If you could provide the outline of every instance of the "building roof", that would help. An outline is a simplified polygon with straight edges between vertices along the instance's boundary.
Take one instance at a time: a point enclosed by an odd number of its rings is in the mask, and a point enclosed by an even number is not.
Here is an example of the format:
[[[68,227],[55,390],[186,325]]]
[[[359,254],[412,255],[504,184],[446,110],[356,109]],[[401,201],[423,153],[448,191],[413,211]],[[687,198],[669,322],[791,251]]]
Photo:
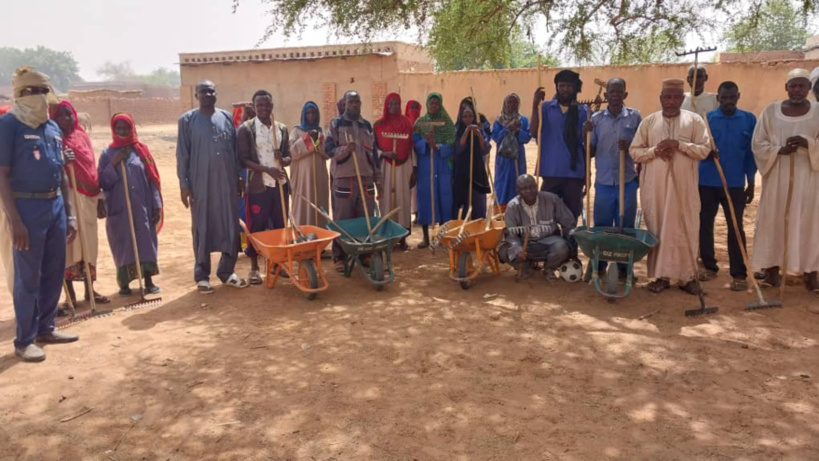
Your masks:
[[[214,52],[194,53],[179,53],[179,62],[180,66],[190,66],[222,63],[245,62],[288,61],[297,60],[311,60],[329,58],[338,58],[351,56],[374,55],[390,56],[397,53],[401,54],[401,49],[421,50],[421,47],[401,42],[394,41],[390,42],[379,42],[338,45],[332,45],[305,47],[295,47]]]

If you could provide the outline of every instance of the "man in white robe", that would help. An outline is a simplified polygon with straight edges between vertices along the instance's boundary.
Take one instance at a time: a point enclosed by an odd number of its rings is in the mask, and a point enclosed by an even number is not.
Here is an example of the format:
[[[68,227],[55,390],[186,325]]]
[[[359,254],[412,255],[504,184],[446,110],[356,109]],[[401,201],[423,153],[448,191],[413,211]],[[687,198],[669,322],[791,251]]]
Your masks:
[[[651,114],[641,122],[630,148],[630,154],[635,162],[642,165],[640,181],[640,198],[648,231],[659,238],[659,243],[648,255],[648,277],[656,279],[647,285],[650,291],[659,293],[669,288],[672,279],[678,280],[680,288],[691,294],[698,294],[694,257],[698,246],[698,237],[700,206],[698,187],[698,162],[707,157],[710,150],[710,139],[703,119],[694,113],[682,109],[684,82],[678,79],[666,79],[663,83],[660,99],[662,111]]]
[[[681,109],[694,112],[703,117],[708,113],[718,108],[717,94],[705,91],[705,84],[709,78],[706,69],[703,65],[698,65],[696,69],[696,82],[694,82],[694,67],[693,65],[688,68],[687,81],[688,85],[692,88],[697,107],[695,108],[692,101],[691,92],[686,92]]]
[[[810,102],[807,98],[811,89],[808,70],[794,69],[789,73],[785,87],[789,99],[770,104],[762,112],[753,136],[752,147],[757,165],[762,176],[762,191],[757,217],[752,265],[763,270],[765,277],[761,283],[763,287],[778,286],[782,281],[779,270],[784,263],[785,242],[787,238],[787,271],[804,273],[806,288],[819,296],[819,281],[816,276],[819,269],[819,199],[819,105]],[[787,207],[789,184],[793,180],[790,207]],[[788,211],[788,231],[785,237],[785,221],[786,207]]]

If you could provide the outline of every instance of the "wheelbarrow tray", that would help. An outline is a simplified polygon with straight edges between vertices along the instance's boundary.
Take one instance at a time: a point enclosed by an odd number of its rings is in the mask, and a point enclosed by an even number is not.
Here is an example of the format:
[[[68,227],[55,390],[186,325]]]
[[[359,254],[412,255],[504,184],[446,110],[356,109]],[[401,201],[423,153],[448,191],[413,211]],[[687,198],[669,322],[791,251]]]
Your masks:
[[[298,289],[307,294],[310,299],[317,293],[326,290],[329,286],[321,266],[321,253],[340,233],[314,226],[305,225],[298,228],[305,234],[315,234],[317,239],[297,243],[292,239],[293,229],[278,229],[247,233],[249,243],[253,245],[259,255],[267,259],[266,284],[267,288],[273,288],[283,269],[290,275],[290,280]],[[302,262],[311,262],[314,267],[307,269],[316,273],[302,272]],[[276,267],[273,277],[270,276],[274,266]],[[311,282],[310,277],[316,277]],[[289,237],[286,232],[292,233]],[[316,286],[311,287],[311,283]]]
[[[350,277],[354,267],[358,265],[363,275],[379,290],[394,280],[394,272],[391,265],[391,259],[392,249],[397,242],[408,235],[409,231],[394,221],[388,220],[375,231],[373,240],[365,242],[369,234],[367,225],[366,218],[356,218],[352,219],[336,221],[337,226],[333,223],[327,223],[327,229],[340,231],[339,227],[355,238],[356,240],[351,240],[341,231],[337,241],[345,252],[345,259],[344,276]],[[361,257],[366,254],[372,254],[370,271],[366,271],[362,262]],[[381,218],[379,217],[370,217],[370,226],[374,228]]]
[[[486,219],[479,219],[467,223],[461,233],[461,226],[464,220],[450,220],[446,225],[448,229],[441,239],[441,244],[449,250],[450,279],[458,282],[463,289],[468,289],[473,281],[483,272],[484,267],[488,266],[494,275],[500,274],[500,264],[497,252],[497,247],[503,235],[505,225],[504,221],[490,220],[488,229]]]
[[[626,228],[622,229],[610,227],[594,227],[590,228],[583,226],[576,229],[573,234],[581,250],[590,260],[584,277],[584,281],[592,280],[596,291],[610,300],[622,299],[628,296],[634,283],[634,263],[645,257],[659,242],[657,238],[646,230],[635,228]],[[618,293],[618,270],[612,269],[608,270],[606,284],[601,284],[600,271],[598,265],[599,261],[605,261],[627,264],[625,289],[622,293]]]
[[[489,228],[487,228],[485,219],[470,221],[464,226],[463,233],[461,233],[461,226],[464,220],[452,220],[446,223],[448,230],[441,239],[442,245],[449,249],[463,251],[475,250],[477,244],[481,249],[485,250],[494,249],[499,243],[502,237],[505,227],[505,223],[501,221],[491,220]]]
[[[659,243],[658,239],[645,229],[624,228],[621,233],[619,228],[607,227],[594,227],[590,228],[583,226],[576,229],[573,234],[584,254],[590,258],[594,258],[596,249],[600,252],[599,259],[609,261],[624,263],[628,263],[633,251],[633,262],[638,261],[645,257],[651,249]]]

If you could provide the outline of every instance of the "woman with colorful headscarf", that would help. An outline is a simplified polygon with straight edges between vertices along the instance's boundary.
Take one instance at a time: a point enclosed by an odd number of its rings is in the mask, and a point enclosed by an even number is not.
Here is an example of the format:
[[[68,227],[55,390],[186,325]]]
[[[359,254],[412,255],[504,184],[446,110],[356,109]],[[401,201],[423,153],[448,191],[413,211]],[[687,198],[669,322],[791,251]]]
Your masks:
[[[380,194],[379,204],[382,214],[389,213],[394,208],[400,207],[400,211],[392,218],[406,229],[411,230],[411,187],[415,186],[416,174],[415,159],[412,155],[413,135],[413,124],[410,119],[401,113],[401,99],[397,93],[390,93],[385,100],[383,114],[374,124],[374,132],[380,155],[382,159],[381,166],[384,183],[384,192]],[[405,251],[409,249],[405,238],[400,241],[399,246]]]
[[[117,281],[120,288],[119,294],[125,296],[132,294],[129,284],[138,274],[136,267],[126,200],[130,200],[139,259],[147,293],[158,293],[160,288],[153,283],[152,277],[159,273],[157,262],[157,234],[162,227],[163,217],[163,204],[158,170],[147,146],[139,141],[133,119],[128,113],[118,113],[111,119],[113,141],[100,157],[99,166],[100,185],[105,194],[107,213],[106,229],[112,254],[117,268]],[[127,199],[122,176],[122,165],[124,165],[128,184],[128,194]]]
[[[430,93],[426,102],[427,114],[419,118],[415,123],[413,140],[417,159],[417,191],[418,221],[423,230],[423,241],[417,248],[427,248],[430,242],[428,228],[430,224],[442,224],[452,218],[452,155],[454,151],[455,133],[454,123],[443,106],[441,94],[437,93]]]
[[[404,114],[410,121],[414,125],[417,120],[421,115],[422,106],[417,100],[409,100],[406,105]],[[411,214],[416,216],[412,224],[417,224],[417,194],[414,190],[416,186],[415,183],[411,188]],[[412,159],[415,159],[414,155]]]
[[[471,100],[464,100],[461,105],[456,126],[456,138],[454,152],[453,194],[452,219],[465,219],[471,206],[470,219],[485,218],[487,210],[486,195],[491,191],[485,167],[484,159],[489,152],[489,142],[482,128]]]
[[[525,153],[525,146],[532,138],[529,128],[529,121],[527,117],[522,115],[519,110],[520,104],[520,97],[515,93],[510,93],[504,100],[502,112],[494,121],[492,132],[492,138],[499,147],[497,153],[495,163],[495,174],[494,183],[498,204],[505,205],[517,195],[516,186],[517,177],[527,172]],[[506,148],[508,142],[511,146],[518,145],[517,149]],[[508,136],[512,138],[505,141]]]
[[[320,124],[320,112],[316,103],[309,101],[303,107],[301,112],[300,123],[292,129],[289,138],[292,159],[291,170],[291,180],[294,200],[292,204],[293,218],[298,225],[311,225],[324,227],[326,223],[325,219],[305,201],[299,198],[299,194],[325,210],[329,210],[329,177],[326,164],[329,157],[325,153],[323,149],[324,141],[323,131]]]
[[[62,131],[64,151],[67,159],[74,158],[66,164],[66,172],[72,167],[77,184],[71,184],[71,189],[75,192],[76,208],[74,212],[82,233],[66,249],[66,267],[65,274],[66,286],[72,303],[77,303],[72,281],[85,281],[85,300],[90,299],[90,284],[84,276],[83,245],[86,252],[85,257],[89,263],[92,280],[96,281],[96,272],[98,249],[97,220],[105,217],[104,202],[100,200],[100,190],[95,156],[89,136],[79,123],[76,110],[68,101],[62,101],[51,109],[50,118],[55,121]],[[110,302],[108,298],[95,292],[95,301],[102,304]],[[68,175],[69,181],[72,175]]]

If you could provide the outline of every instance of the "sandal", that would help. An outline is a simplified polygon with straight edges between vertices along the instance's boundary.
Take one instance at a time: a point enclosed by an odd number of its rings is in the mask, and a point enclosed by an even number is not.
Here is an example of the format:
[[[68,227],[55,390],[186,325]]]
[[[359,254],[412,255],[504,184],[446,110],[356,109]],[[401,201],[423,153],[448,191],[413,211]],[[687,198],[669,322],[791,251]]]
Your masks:
[[[781,279],[780,275],[778,271],[767,271],[765,276],[759,283],[760,288],[772,288],[777,287],[781,284]]]
[[[733,279],[730,286],[730,290],[733,291],[737,292],[746,291],[747,289],[747,281],[744,279],[735,279],[737,278]]]
[[[94,292],[94,297],[95,303],[100,304],[107,304],[111,302],[110,298],[101,294]],[[86,296],[85,300],[88,301],[88,299]]]
[[[429,242],[425,240],[418,244],[417,247],[419,249],[424,249],[429,247],[430,245],[430,243]]]
[[[264,282],[263,281],[258,270],[251,270],[248,276],[248,280],[249,284],[254,285],[260,285]]]
[[[679,287],[682,291],[695,296],[699,295],[700,291],[704,297],[707,293],[703,290],[701,288],[695,280],[691,280],[685,284],[680,284]]]
[[[701,271],[698,275],[699,281],[710,281],[716,278],[717,276],[717,272],[713,270],[707,269],[703,271]]]
[[[240,278],[237,274],[233,273],[223,284],[236,288],[240,289],[245,288],[249,286],[248,282],[244,279]]]
[[[757,280],[763,280],[765,279],[767,275],[765,271],[757,271],[759,272],[754,272],[753,277]]]
[[[145,288],[145,292],[148,294],[158,294],[161,290],[159,289],[161,288],[156,285],[146,285]]]
[[[204,280],[197,283],[197,291],[201,294],[210,294],[214,293],[214,290],[211,284],[206,280]]]
[[[658,294],[670,288],[670,283],[667,279],[659,278],[647,284],[646,286],[649,291],[653,293]]]
[[[132,294],[132,290],[128,287],[122,287],[118,292],[118,294],[121,296],[129,296]]]
[[[345,263],[343,259],[339,259],[334,261],[334,267],[336,271],[340,273],[344,273],[345,271]]]

